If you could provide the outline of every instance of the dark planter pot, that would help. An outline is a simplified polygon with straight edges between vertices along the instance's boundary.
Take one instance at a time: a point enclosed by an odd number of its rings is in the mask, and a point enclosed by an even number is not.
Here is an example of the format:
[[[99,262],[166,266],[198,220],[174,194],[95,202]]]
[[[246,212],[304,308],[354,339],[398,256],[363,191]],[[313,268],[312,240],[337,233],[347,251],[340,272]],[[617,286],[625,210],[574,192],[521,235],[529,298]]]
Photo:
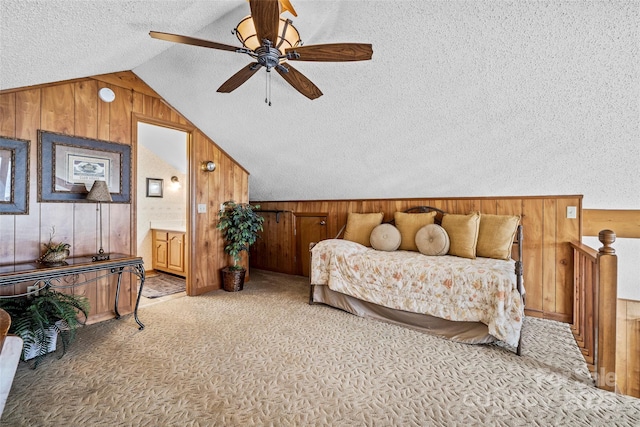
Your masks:
[[[231,292],[235,292],[243,290],[244,283],[246,271],[245,269],[239,270],[230,269],[229,267],[226,267],[221,270],[222,274],[223,287],[225,291]]]

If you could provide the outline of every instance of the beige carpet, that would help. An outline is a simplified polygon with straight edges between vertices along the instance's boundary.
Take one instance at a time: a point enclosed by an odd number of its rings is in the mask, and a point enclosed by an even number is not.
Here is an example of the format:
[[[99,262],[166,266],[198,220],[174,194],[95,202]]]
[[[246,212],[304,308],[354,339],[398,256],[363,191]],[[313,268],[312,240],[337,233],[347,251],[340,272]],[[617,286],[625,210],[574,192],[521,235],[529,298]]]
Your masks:
[[[522,358],[499,346],[473,346],[454,343],[408,329],[358,317],[322,305],[309,306],[307,279],[253,270],[244,291],[236,293],[217,291],[202,297],[184,297],[142,308],[139,314],[147,329],[138,332],[132,316],[85,327],[68,353],[63,358],[49,357],[34,371],[21,362],[0,425],[5,426],[326,426],[379,426],[526,425],[555,426],[640,425],[640,400],[595,389],[566,324],[536,319],[526,319]]]

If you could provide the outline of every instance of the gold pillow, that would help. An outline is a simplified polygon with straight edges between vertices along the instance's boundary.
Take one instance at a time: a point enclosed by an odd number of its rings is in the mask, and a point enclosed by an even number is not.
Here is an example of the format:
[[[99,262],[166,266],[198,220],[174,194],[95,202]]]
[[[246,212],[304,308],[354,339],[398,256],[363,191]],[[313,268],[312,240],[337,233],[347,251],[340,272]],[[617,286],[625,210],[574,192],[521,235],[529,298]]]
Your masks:
[[[434,223],[437,212],[433,211],[434,212],[422,213],[413,213],[395,212],[394,217],[395,225],[401,233],[401,243],[399,247],[400,250],[405,250],[418,251],[415,241],[415,236],[419,229],[426,225]]]
[[[481,214],[476,252],[477,256],[481,257],[510,260],[512,247],[520,217],[512,215],[501,215]]]
[[[348,215],[346,229],[344,235],[344,239],[362,244],[362,245],[370,247],[370,235],[374,228],[382,222],[383,218],[383,213],[368,213],[364,214],[349,212]]]
[[[476,247],[478,239],[479,226],[480,222],[480,215],[478,211],[467,215],[445,214],[442,220],[442,226],[448,234],[450,241],[450,246],[448,254],[466,258],[476,259]]]

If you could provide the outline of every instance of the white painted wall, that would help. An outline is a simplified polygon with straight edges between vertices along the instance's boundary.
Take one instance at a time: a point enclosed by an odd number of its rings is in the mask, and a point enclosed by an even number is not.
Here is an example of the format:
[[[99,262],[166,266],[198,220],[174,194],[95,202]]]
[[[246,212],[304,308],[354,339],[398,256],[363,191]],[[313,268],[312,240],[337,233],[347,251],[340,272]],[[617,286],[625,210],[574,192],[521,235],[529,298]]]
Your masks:
[[[138,122],[138,143],[150,150],[163,162],[175,169],[181,174],[185,174],[187,169],[187,148],[186,150],[187,137],[186,133],[182,131],[174,129],[150,124],[142,122]]]

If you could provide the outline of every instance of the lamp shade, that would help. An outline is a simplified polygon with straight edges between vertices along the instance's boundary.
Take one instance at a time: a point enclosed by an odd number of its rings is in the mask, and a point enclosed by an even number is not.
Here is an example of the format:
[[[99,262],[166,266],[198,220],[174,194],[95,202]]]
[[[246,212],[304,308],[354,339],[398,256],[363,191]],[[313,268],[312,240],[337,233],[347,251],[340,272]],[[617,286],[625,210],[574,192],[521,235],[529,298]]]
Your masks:
[[[98,202],[111,202],[112,200],[108,187],[106,182],[102,180],[96,180],[87,196],[87,200]]]
[[[279,18],[278,36],[273,47],[279,49],[281,54],[285,55],[285,49],[299,46],[301,42],[299,34],[296,28],[292,25],[291,21],[283,18]],[[252,16],[247,16],[236,26],[235,33],[240,42],[247,48],[254,51],[263,44],[258,38]]]

